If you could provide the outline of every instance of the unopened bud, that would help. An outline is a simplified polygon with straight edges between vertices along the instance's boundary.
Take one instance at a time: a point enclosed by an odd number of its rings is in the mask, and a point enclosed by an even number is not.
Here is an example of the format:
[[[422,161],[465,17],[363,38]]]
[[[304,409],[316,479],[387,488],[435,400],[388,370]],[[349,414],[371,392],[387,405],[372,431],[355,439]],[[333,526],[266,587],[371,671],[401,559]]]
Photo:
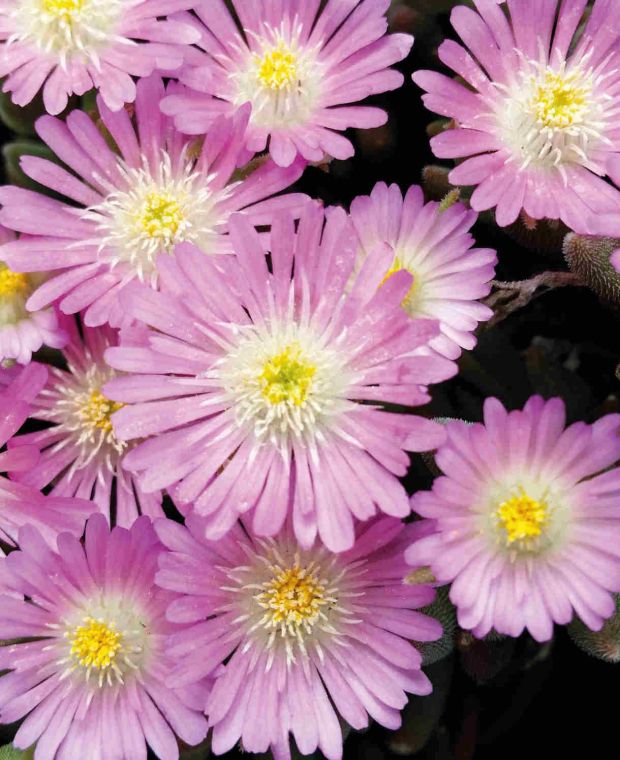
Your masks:
[[[455,189],[450,183],[448,178],[450,171],[448,168],[435,165],[427,165],[422,172],[422,183],[426,197],[430,200],[440,201]]]
[[[605,622],[600,631],[591,631],[579,618],[575,618],[568,627],[569,634],[573,641],[585,652],[599,659],[613,663],[620,662],[620,595],[616,595],[616,613]]]
[[[620,305],[620,275],[610,261],[610,255],[620,247],[620,240],[607,237],[581,236],[571,233],[566,236],[564,243],[564,256],[570,270],[579,275],[585,284],[589,287],[602,299],[616,306]]]
[[[427,126],[426,131],[429,138],[434,137],[450,129],[455,128],[456,124],[455,120],[447,119],[439,119],[433,121]]]
[[[456,612],[454,607],[449,598],[449,586],[438,587],[435,600],[428,606],[419,611],[435,619],[442,625],[443,633],[439,640],[431,642],[413,642],[422,655],[423,659],[423,665],[427,666],[440,660],[452,653],[455,645],[455,633],[457,629]]]

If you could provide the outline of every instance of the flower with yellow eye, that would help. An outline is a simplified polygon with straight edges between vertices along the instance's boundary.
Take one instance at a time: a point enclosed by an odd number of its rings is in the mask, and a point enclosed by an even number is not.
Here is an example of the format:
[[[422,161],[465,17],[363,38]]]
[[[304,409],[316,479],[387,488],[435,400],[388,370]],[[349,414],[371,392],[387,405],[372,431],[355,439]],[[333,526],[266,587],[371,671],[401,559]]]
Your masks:
[[[580,422],[565,428],[565,409],[562,400],[532,397],[522,410],[509,412],[494,398],[484,402],[484,424],[447,423],[448,441],[437,451],[436,462],[442,473],[430,492],[418,492],[410,499],[414,510],[428,520],[429,534],[412,544],[406,556],[413,565],[429,565],[439,584],[451,583],[450,598],[457,607],[459,624],[481,638],[492,630],[516,637],[526,628],[538,641],[551,638],[554,623],[567,624],[575,612],[590,629],[598,630],[615,611],[614,593],[620,592],[620,468],[614,466],[620,459],[620,414],[609,414],[591,425]]]

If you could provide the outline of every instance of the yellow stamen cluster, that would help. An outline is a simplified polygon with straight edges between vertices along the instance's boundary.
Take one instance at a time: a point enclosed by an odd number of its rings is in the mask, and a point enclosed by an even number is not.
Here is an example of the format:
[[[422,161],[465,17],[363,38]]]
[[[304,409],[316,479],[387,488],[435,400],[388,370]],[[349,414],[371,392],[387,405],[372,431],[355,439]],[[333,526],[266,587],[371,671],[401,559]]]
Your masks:
[[[25,294],[30,288],[27,274],[14,272],[7,268],[2,268],[0,271],[0,297],[4,297]]]
[[[46,13],[66,21],[71,19],[72,16],[82,10],[87,0],[41,0],[42,10]]]
[[[70,638],[71,642],[70,654],[84,667],[104,670],[113,665],[116,656],[122,645],[122,634],[116,631],[114,623],[108,624],[90,617],[85,617],[83,625],[77,627]]]
[[[82,407],[80,411],[80,417],[87,426],[103,430],[107,433],[111,433],[113,429],[112,423],[110,418],[112,414],[125,406],[121,403],[112,401],[103,395],[99,389],[91,391],[86,402]]]
[[[299,344],[293,343],[278,354],[273,356],[264,364],[263,369],[258,379],[263,396],[273,405],[285,402],[300,406],[306,401],[317,368],[305,359]]]
[[[582,119],[587,108],[588,89],[581,84],[579,73],[565,74],[547,71],[542,82],[538,84],[533,100],[534,112],[539,123],[549,128],[560,129],[569,127]]]
[[[525,543],[540,536],[548,521],[548,507],[546,502],[531,498],[521,486],[518,494],[501,503],[495,514],[506,535],[506,542],[508,546],[520,541]]]
[[[138,226],[148,237],[160,240],[167,244],[173,242],[178,234],[180,228],[185,220],[183,211],[178,201],[170,192],[149,192],[146,197],[138,221]]]
[[[302,568],[297,564],[290,568],[280,570],[273,579],[264,585],[265,590],[256,597],[257,601],[266,611],[266,623],[271,627],[281,628],[283,634],[288,631],[296,636],[302,626],[307,629],[319,618],[322,608],[331,601],[326,597],[326,588],[312,571]]]
[[[297,62],[296,56],[285,43],[281,41],[278,46],[265,54],[262,57],[256,56],[257,74],[259,82],[265,87],[272,90],[284,90],[299,81]]]

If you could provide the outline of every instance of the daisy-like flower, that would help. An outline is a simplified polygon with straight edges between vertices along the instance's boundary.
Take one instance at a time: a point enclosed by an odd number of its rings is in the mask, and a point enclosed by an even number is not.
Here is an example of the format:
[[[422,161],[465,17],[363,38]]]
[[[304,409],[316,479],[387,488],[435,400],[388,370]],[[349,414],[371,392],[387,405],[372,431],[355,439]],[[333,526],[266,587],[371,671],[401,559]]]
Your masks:
[[[408,701],[405,692],[428,695],[432,686],[421,670],[421,655],[409,641],[434,641],[442,635],[440,623],[415,610],[433,601],[434,591],[430,586],[405,584],[408,568],[403,553],[414,529],[393,518],[381,518],[361,527],[352,550],[336,556],[321,546],[303,550],[288,530],[268,540],[257,540],[237,525],[223,541],[205,540],[203,519],[191,514],[186,527],[163,520],[155,522],[159,537],[170,551],[162,554],[155,583],[177,595],[167,610],[168,620],[189,626],[168,639],[168,654],[177,661],[168,683],[186,688],[218,668],[217,677],[205,708],[213,730],[212,749],[217,755],[229,751],[240,738],[245,751],[264,752],[271,748],[278,759],[290,758],[289,732],[303,755],[319,749],[328,760],[341,759],[343,742],[338,713],[356,730],[368,725],[368,715],[392,730],[400,725],[400,711]]]
[[[81,95],[95,86],[110,109],[116,110],[135,100],[136,88],[132,76],[148,76],[154,71],[176,69],[183,63],[185,45],[198,41],[198,35],[191,26],[172,20],[160,20],[161,13],[171,13],[192,7],[190,0],[99,0],[4,0],[0,7],[0,77],[6,77],[2,90],[12,93],[13,102],[21,106],[27,105],[42,88],[45,110],[55,115],[66,108],[70,94]]]
[[[50,375],[46,386],[32,401],[31,417],[52,424],[45,429],[12,438],[11,446],[34,445],[40,452],[40,461],[36,469],[11,475],[21,482],[40,488],[53,483],[52,495],[76,496],[93,500],[103,514],[112,516],[116,524],[128,528],[142,513],[151,517],[162,516],[161,493],[144,493],[132,475],[124,471],[120,463],[129,445],[118,439],[113,431],[111,415],[123,405],[109,400],[101,390],[117,373],[104,362],[104,353],[109,347],[117,344],[117,332],[109,328],[84,328],[82,338],[73,317],[63,320],[71,339],[64,352],[69,369],[50,368]]]
[[[431,139],[432,149],[437,157],[465,159],[450,173],[450,181],[457,185],[477,185],[470,201],[476,212],[495,208],[498,225],[514,223],[522,209],[532,218],[560,219],[576,232],[587,232],[588,216],[620,209],[620,194],[604,181],[607,159],[620,151],[620,3],[596,0],[587,19],[583,18],[586,4],[583,0],[550,1],[537,3],[510,0],[504,7],[485,0],[474,0],[478,12],[460,5],[452,13],[452,23],[466,47],[448,39],[438,48],[441,61],[465,81],[464,85],[436,72],[421,71],[414,74],[414,81],[428,93],[423,98],[428,109],[455,120],[456,127]]]
[[[304,546],[312,545],[317,533],[328,547],[336,552],[350,548],[354,540],[354,518],[366,520],[378,511],[401,517],[409,513],[408,497],[397,478],[405,474],[410,461],[404,450],[430,450],[445,437],[442,426],[418,416],[397,414],[382,409],[384,402],[415,406],[429,401],[426,385],[454,375],[455,363],[439,357],[409,355],[439,332],[435,320],[411,320],[399,306],[410,286],[411,276],[402,271],[377,288],[393,254],[385,245],[374,252],[350,284],[356,257],[357,238],[343,209],[328,211],[326,224],[321,206],[309,203],[295,232],[292,218],[280,217],[273,225],[270,272],[257,234],[244,214],[231,218],[230,229],[242,276],[234,281],[217,273],[212,261],[190,246],[161,261],[162,292],[136,287],[125,296],[126,314],[150,326],[142,346],[121,346],[105,352],[110,365],[136,376],[115,379],[103,389],[110,398],[128,404],[113,417],[116,434],[124,440],[149,437],[126,455],[123,466],[142,474],[140,482],[146,492],[174,486],[174,499],[210,517],[207,528],[211,539],[224,534],[244,511],[253,510],[252,529],[261,537],[278,533],[290,509],[297,537]]]
[[[153,586],[158,557],[163,549],[147,517],[140,518],[130,529],[108,527],[102,515],[95,515],[88,520],[84,544],[67,532],[58,536],[57,551],[46,546],[37,530],[30,526],[20,529],[19,550],[10,554],[0,566],[3,594],[0,601],[0,638],[30,640],[0,647],[0,667],[5,670],[0,695],[0,719],[4,724],[23,719],[13,742],[16,747],[25,749],[37,742],[36,760],[74,760],[87,757],[91,760],[147,760],[147,743],[160,760],[177,760],[179,752],[175,733],[190,745],[202,741],[208,728],[199,707],[207,698],[206,682],[197,680],[191,690],[170,688],[165,682],[174,665],[165,652],[165,638],[183,628],[164,617],[172,595]]]
[[[402,304],[411,317],[427,317],[439,320],[441,333],[428,343],[431,349],[451,359],[458,359],[462,348],[470,350],[475,346],[476,339],[473,333],[479,322],[489,320],[493,311],[476,300],[489,294],[497,258],[494,250],[472,248],[474,241],[469,231],[478,216],[459,203],[443,211],[437,202],[425,204],[421,188],[411,186],[403,199],[399,186],[378,183],[369,196],[357,197],[351,205],[351,216],[361,242],[360,263],[381,243],[386,243],[393,249],[393,259],[384,274],[385,279],[403,269],[411,273],[414,281]]]
[[[79,498],[69,498],[62,496],[43,496],[35,487],[12,481],[1,475],[0,480],[0,540],[14,545],[21,525],[34,525],[53,546],[57,533],[64,530],[81,536],[87,517],[97,510],[92,503]],[[10,370],[0,370],[0,383],[4,386],[0,394],[0,447],[4,446],[25,422],[31,411],[30,403],[45,384],[47,377],[47,369],[34,363],[16,372],[16,366]],[[19,475],[36,471],[39,461],[39,453],[36,447],[29,445],[3,451],[0,455],[0,473],[10,471]]]
[[[82,111],[72,111],[65,123],[47,115],[36,123],[39,135],[73,173],[43,158],[24,156],[22,167],[31,178],[70,199],[65,202],[12,186],[0,188],[0,223],[27,235],[3,247],[2,255],[14,271],[62,271],[39,288],[29,299],[27,307],[35,311],[59,299],[62,312],[73,313],[83,310],[86,325],[121,324],[124,316],[117,295],[136,277],[157,287],[156,258],[163,254],[173,255],[177,243],[191,241],[207,254],[231,253],[226,227],[230,214],[243,210],[256,225],[268,226],[276,209],[297,210],[307,196],[292,194],[270,198],[294,182],[303,172],[302,160],[285,170],[268,161],[241,180],[235,176],[235,168],[248,157],[243,144],[249,110],[241,109],[232,120],[220,119],[206,137],[202,146],[187,141],[159,111],[158,104],[165,91],[160,78],[153,77],[139,81],[135,111],[135,128],[126,110],[111,112],[100,98],[101,121],[121,155],[112,150],[96,124]]]
[[[484,424],[448,423],[448,441],[440,447],[435,460],[444,474],[435,481],[432,492],[419,492],[412,497],[412,509],[433,521],[434,533],[413,543],[406,556],[415,565],[429,565],[439,583],[451,583],[450,598],[457,607],[459,624],[482,637],[492,629],[516,637],[526,628],[539,642],[551,638],[554,623],[567,624],[575,611],[587,626],[597,631],[615,610],[613,593],[620,590],[620,468],[610,469],[620,458],[620,415],[608,415],[592,425],[577,423],[565,429],[565,409],[562,400],[532,397],[521,411],[507,412],[495,398],[485,401]]]
[[[329,0],[319,14],[319,0],[285,0],[279,3],[232,3],[243,28],[238,27],[222,0],[208,0],[196,4],[195,11],[200,19],[179,13],[179,20],[194,26],[200,33],[199,48],[177,75],[188,91],[169,95],[161,104],[164,112],[174,116],[179,129],[188,134],[204,134],[219,114],[234,112],[244,104],[251,103],[252,114],[247,135],[247,148],[254,153],[268,149],[275,162],[282,166],[289,166],[299,153],[308,160],[319,161],[326,155],[341,159],[353,156],[353,146],[340,132],[350,127],[367,128],[379,126],[387,120],[385,112],[375,107],[351,105],[373,94],[395,89],[402,85],[404,76],[388,67],[404,59],[412,46],[412,37],[402,34],[386,35],[389,0]]]
[[[32,359],[32,353],[40,349],[44,344],[53,348],[61,348],[67,343],[67,335],[59,326],[56,311],[52,308],[31,312],[26,309],[26,301],[42,280],[41,276],[33,273],[20,273],[12,271],[2,260],[2,245],[15,239],[15,235],[0,225],[0,362],[15,360],[21,364],[27,364]]]

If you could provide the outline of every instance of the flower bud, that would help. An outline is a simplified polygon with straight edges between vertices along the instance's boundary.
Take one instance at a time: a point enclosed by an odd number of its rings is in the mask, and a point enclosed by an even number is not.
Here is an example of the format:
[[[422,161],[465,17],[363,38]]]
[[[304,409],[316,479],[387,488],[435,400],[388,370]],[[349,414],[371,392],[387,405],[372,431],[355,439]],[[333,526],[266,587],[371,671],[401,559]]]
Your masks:
[[[423,665],[428,666],[446,657],[454,650],[455,642],[455,633],[457,629],[456,612],[449,598],[449,586],[438,587],[435,600],[429,605],[419,611],[439,621],[443,629],[442,637],[438,641],[428,642],[415,642],[415,646],[421,653],[423,657]]]
[[[610,255],[620,247],[620,240],[608,237],[582,236],[571,233],[566,236],[564,243],[564,256],[570,270],[579,275],[586,285],[592,289],[600,298],[609,303],[616,306],[620,304],[620,275],[610,261]]]
[[[620,595],[616,595],[616,613],[605,622],[601,630],[592,632],[579,618],[574,618],[568,627],[568,632],[574,643],[587,653],[599,659],[614,663],[620,662]]]

